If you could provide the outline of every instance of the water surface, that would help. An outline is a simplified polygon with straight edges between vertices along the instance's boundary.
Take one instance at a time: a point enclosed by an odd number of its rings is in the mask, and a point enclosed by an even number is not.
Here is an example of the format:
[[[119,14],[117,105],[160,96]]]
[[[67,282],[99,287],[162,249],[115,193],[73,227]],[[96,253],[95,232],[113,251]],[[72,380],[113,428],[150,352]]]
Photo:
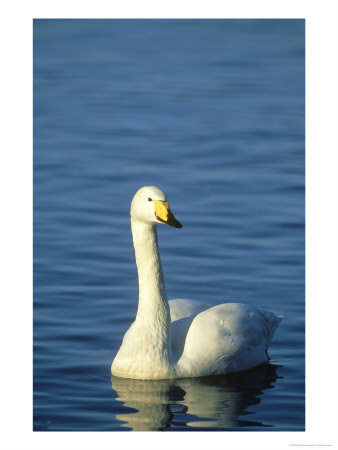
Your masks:
[[[222,430],[257,431],[304,430],[304,20],[35,20],[34,25],[34,430]],[[285,315],[270,348],[271,364],[237,376],[151,382],[125,380],[110,376],[110,366],[124,334],[136,315],[138,290],[129,220],[129,204],[137,188],[155,184],[166,192],[175,216],[184,224],[181,230],[160,226],[159,239],[169,298],[190,298],[216,305],[223,302],[242,302]]]

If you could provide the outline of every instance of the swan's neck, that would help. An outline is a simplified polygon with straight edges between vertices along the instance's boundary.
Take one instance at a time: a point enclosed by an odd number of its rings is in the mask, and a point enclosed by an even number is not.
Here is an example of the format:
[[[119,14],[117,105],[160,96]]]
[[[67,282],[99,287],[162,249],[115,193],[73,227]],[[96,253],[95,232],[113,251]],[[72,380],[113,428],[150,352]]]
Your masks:
[[[145,329],[149,340],[143,344],[154,350],[154,345],[157,352],[163,356],[171,360],[171,340],[170,331],[171,325],[170,312],[161,262],[158,245],[156,226],[149,225],[132,219],[131,224],[138,276],[139,286],[139,301],[137,314],[135,323]]]

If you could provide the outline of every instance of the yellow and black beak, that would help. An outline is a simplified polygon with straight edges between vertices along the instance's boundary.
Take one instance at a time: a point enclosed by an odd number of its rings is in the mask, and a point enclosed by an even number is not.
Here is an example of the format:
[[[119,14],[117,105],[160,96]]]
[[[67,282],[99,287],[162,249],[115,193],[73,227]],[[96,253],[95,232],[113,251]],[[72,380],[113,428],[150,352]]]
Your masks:
[[[176,219],[170,210],[170,207],[168,203],[164,201],[161,201],[153,200],[153,202],[155,206],[155,212],[156,218],[160,221],[176,228],[182,228],[182,224],[178,221]]]

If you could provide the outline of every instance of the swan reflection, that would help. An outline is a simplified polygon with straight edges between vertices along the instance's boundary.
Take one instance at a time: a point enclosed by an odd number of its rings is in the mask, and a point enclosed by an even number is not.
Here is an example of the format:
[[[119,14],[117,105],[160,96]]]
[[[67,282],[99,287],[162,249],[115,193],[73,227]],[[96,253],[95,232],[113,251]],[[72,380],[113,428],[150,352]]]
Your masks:
[[[168,428],[190,427],[209,428],[220,427],[229,429],[252,426],[259,427],[267,427],[263,423],[247,420],[243,416],[250,414],[248,408],[261,402],[263,392],[274,387],[274,383],[278,377],[276,373],[278,365],[267,364],[249,371],[223,376],[212,376],[199,378],[168,380],[148,381],[136,380],[112,377],[112,387],[117,393],[117,400],[123,403],[125,412],[115,417],[122,422],[122,426],[138,431],[162,430]]]

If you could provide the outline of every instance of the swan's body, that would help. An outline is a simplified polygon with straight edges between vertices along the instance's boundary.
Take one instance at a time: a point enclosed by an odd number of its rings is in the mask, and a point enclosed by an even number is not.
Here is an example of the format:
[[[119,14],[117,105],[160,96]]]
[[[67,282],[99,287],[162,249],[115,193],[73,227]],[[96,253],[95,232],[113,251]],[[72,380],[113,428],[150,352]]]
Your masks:
[[[213,307],[209,305],[189,300],[173,300],[168,302],[158,246],[156,224],[164,222],[181,229],[181,225],[171,213],[164,193],[155,187],[144,187],[135,194],[131,207],[131,223],[139,283],[139,303],[136,318],[125,335],[121,346],[112,364],[111,373],[119,377],[139,379],[161,379],[195,377],[216,374],[223,374],[250,369],[268,360],[267,348],[282,317],[269,312],[258,310],[247,305],[236,303],[221,304]]]

